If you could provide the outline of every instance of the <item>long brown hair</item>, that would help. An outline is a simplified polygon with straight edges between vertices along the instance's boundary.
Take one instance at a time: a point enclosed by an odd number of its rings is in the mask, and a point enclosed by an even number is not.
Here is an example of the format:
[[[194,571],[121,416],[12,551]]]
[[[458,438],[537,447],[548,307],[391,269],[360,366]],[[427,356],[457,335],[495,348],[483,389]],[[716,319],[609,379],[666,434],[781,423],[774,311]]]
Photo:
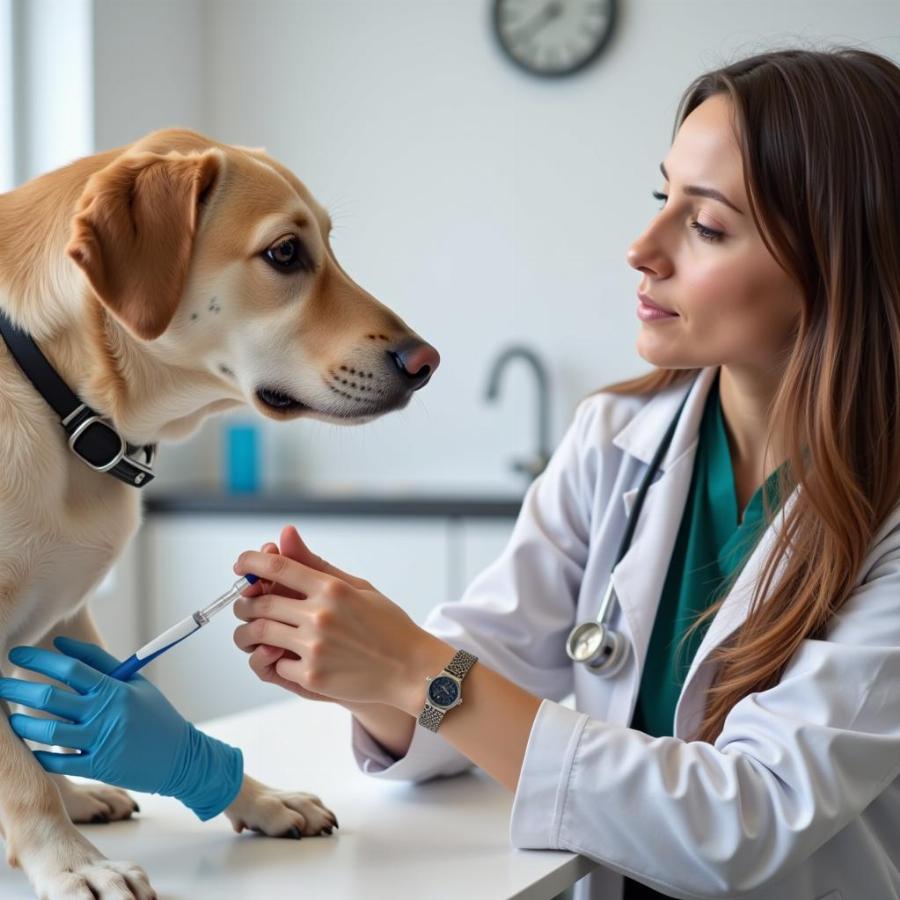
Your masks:
[[[846,602],[877,530],[900,501],[900,445],[898,431],[898,392],[900,369],[900,68],[881,56],[858,49],[838,48],[829,51],[785,50],[759,54],[702,75],[690,85],[680,101],[673,136],[691,110],[714,94],[730,97],[742,155],[745,186],[755,224],[772,255],[802,289],[803,306],[781,383],[770,408],[768,440],[777,435],[786,459],[778,474],[778,495],[783,499],[798,488],[756,585],[747,618],[726,643],[712,652],[716,667],[695,739],[712,743],[721,732],[728,713],[743,697],[775,686],[803,640],[824,638],[829,621]],[[649,374],[602,389],[613,393],[646,395],[689,380],[697,370],[657,369]],[[726,591],[695,620],[691,630],[704,626],[718,611]],[[776,513],[766,504],[767,525]]]

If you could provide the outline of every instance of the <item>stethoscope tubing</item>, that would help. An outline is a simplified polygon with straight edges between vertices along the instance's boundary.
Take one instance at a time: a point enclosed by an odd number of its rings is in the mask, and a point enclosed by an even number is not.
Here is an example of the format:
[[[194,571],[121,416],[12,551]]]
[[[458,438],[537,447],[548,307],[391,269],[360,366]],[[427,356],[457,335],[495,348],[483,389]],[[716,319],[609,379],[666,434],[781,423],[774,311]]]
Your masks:
[[[688,398],[697,379],[695,378],[688,389],[653,456],[641,483],[626,524],[608,580],[606,590],[599,606],[594,622],[597,628],[603,631],[607,646],[616,645],[625,641],[624,637],[609,627],[608,622],[612,615],[616,600],[613,578],[614,571],[629,549],[644,503],[645,498],[672,440]],[[619,648],[620,652],[611,654],[605,659],[595,661],[591,658],[582,660],[575,655],[572,648],[575,635],[589,623],[577,623],[571,630],[566,643],[567,654],[573,661],[580,662],[595,674],[606,677],[616,674],[624,661],[623,648]]]

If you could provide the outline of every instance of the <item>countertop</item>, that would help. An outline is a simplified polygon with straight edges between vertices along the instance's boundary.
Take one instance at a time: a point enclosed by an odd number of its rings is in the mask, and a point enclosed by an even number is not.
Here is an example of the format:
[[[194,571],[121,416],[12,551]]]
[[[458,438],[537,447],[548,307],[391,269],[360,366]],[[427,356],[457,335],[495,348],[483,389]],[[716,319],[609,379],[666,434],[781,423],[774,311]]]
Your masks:
[[[248,493],[229,493],[213,488],[186,488],[149,491],[145,496],[144,508],[147,515],[170,514],[246,514],[264,515],[299,514],[334,516],[354,516],[460,518],[515,518],[521,506],[523,496],[510,493],[493,494],[460,492],[390,491],[365,493],[349,492],[310,492],[293,489],[276,492]]]
[[[585,857],[562,851],[513,850],[508,839],[512,794],[478,770],[417,785],[379,781],[358,771],[351,749],[349,713],[334,704],[291,699],[223,718],[201,726],[209,733],[243,748],[247,772],[270,785],[316,793],[337,815],[341,828],[332,835],[292,841],[234,833],[224,815],[203,824],[176,800],[135,793],[142,810],[132,821],[82,827],[85,834],[111,859],[135,861],[145,868],[161,900],[257,900],[262,897],[391,900],[414,898],[421,900],[504,900],[550,900],[597,865]],[[32,896],[21,871],[0,867],[0,898],[23,900]]]

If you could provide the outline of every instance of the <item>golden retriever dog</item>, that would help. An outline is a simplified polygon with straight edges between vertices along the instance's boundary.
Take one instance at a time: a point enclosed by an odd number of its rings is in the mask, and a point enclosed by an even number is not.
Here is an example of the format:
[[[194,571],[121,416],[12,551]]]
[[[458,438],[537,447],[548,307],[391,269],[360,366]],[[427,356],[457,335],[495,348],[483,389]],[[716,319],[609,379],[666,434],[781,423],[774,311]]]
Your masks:
[[[432,374],[440,357],[392,312],[351,280],[331,252],[329,216],[292,172],[260,150],[226,145],[185,130],[163,130],[124,147],[79,160],[0,196],[0,309],[15,328],[29,335],[69,388],[119,434],[136,460],[159,441],[186,437],[208,416],[246,403],[276,421],[305,417],[353,425],[403,407]],[[4,341],[0,340],[0,668],[15,675],[6,655],[15,644],[50,645],[57,634],[102,643],[85,601],[139,526],[141,489],[78,457],[58,415],[25,375]],[[136,864],[108,861],[72,823],[128,818],[137,807],[124,791],[98,784],[82,785],[46,773],[8,726],[6,706],[0,716],[0,822],[10,864],[21,866],[42,899],[154,897],[147,876]],[[226,813],[237,831],[249,827],[268,835],[315,834],[331,829],[331,814],[314,795],[279,791],[245,776],[241,791]]]

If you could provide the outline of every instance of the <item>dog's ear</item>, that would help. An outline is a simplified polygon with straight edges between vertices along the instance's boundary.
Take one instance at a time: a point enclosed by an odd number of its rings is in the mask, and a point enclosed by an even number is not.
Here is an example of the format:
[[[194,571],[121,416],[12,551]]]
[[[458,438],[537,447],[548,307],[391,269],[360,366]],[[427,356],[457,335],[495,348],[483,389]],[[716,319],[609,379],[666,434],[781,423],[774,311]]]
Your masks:
[[[78,211],[72,223],[72,235],[65,251],[85,273],[99,300],[133,333],[146,341],[159,337],[169,325],[182,295],[191,259],[201,206],[206,203],[221,174],[225,156],[218,149],[187,155],[172,153],[164,155],[148,152],[125,154],[90,178],[80,199]]]

